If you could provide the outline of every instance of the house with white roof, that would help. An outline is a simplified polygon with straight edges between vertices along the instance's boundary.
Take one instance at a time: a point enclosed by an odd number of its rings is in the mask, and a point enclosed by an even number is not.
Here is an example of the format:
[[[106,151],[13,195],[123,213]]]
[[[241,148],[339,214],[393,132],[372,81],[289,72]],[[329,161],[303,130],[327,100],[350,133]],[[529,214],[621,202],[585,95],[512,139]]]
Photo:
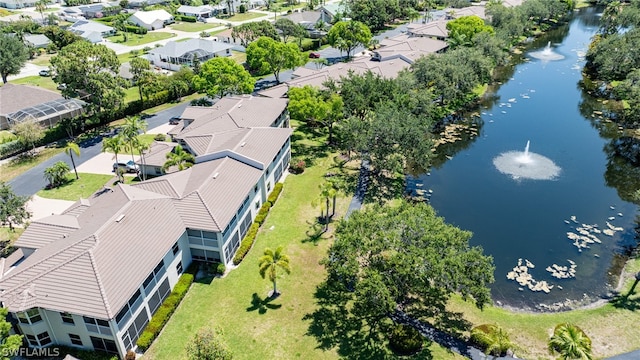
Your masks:
[[[128,21],[134,24],[145,28],[148,30],[155,30],[164,28],[164,26],[173,23],[174,19],[172,15],[165,10],[161,10],[145,11],[138,11],[129,17]]]
[[[88,40],[93,43],[101,42],[104,37],[112,36],[116,34],[116,30],[112,27],[103,24],[98,22],[85,20],[80,20],[73,23],[68,30]]]
[[[155,48],[149,51],[147,57],[151,64],[162,68],[175,71],[180,69],[183,66],[191,66],[195,54],[201,62],[203,62],[214,57],[227,57],[232,55],[231,51],[233,45],[217,41],[217,38],[209,39],[194,38],[186,41],[169,41],[164,46]]]
[[[80,199],[61,214],[34,220],[14,245],[19,249],[8,257],[0,259],[0,300],[7,309],[31,348],[38,348],[60,345],[103,351],[124,357],[127,351],[135,348],[136,341],[164,300],[174,287],[183,271],[194,261],[229,263],[267,196],[289,165],[291,129],[287,127],[286,99],[275,101],[270,111],[265,111],[265,98],[240,97],[220,100],[218,106],[185,110],[184,119],[174,133],[176,139],[198,153],[196,164],[189,169],[154,178],[134,185],[119,184],[112,188],[106,188],[87,199]]]
[[[212,17],[216,12],[213,7],[209,6],[210,5],[194,6],[182,5],[175,11],[179,14],[185,16],[191,16],[197,19],[204,19]]]
[[[0,0],[0,7],[6,8],[9,9],[19,9],[27,7],[34,7],[37,0]]]

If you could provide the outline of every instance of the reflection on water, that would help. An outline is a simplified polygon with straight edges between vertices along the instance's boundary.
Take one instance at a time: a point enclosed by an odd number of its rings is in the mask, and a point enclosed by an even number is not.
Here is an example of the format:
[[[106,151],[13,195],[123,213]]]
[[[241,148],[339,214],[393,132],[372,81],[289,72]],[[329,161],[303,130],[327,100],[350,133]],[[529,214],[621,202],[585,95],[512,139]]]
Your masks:
[[[473,232],[472,245],[481,245],[486,253],[494,257],[496,283],[491,287],[494,301],[504,305],[526,308],[555,309],[567,299],[589,302],[606,294],[614,283],[622,259],[619,255],[622,247],[634,243],[636,206],[630,202],[633,190],[640,188],[640,169],[633,162],[634,155],[629,149],[639,148],[616,124],[606,120],[606,104],[591,99],[579,86],[585,53],[597,26],[593,9],[585,9],[572,22],[531,43],[530,48],[537,51],[550,42],[565,59],[547,63],[527,57],[526,53],[515,58],[512,65],[499,69],[503,80],[481,106],[477,113],[469,117],[475,131],[461,133],[457,141],[444,143],[438,146],[436,162],[431,172],[408,180],[408,187],[418,187],[445,220]],[[493,160],[501,154],[515,151],[514,156],[523,156],[522,148],[530,139],[533,149],[563,170],[554,176],[554,181],[540,181],[523,178],[515,181],[494,167]],[[516,272],[524,286],[506,276],[526,260],[531,264],[526,275]],[[575,262],[575,277],[563,277],[547,269],[568,268]]]

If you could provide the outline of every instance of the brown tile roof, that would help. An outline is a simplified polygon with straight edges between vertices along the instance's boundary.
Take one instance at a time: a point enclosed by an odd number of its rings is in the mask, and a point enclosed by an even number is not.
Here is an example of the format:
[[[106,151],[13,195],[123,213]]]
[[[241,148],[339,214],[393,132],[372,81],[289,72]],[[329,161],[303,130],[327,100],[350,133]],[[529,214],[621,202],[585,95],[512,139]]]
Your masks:
[[[41,88],[24,85],[19,85],[8,83],[0,87],[0,114],[9,114],[28,107],[55,100],[62,99],[61,95],[55,92]]]
[[[446,42],[427,37],[406,37],[403,35],[397,38],[397,44],[384,46],[374,52],[379,55],[382,63],[386,62],[392,59],[400,58],[405,60],[413,62],[420,57],[439,52],[449,46]],[[394,38],[388,39],[393,40]]]
[[[154,141],[151,145],[149,149],[145,154],[144,159],[146,165],[157,166],[163,166],[166,161],[166,154],[172,151],[173,148],[179,144],[171,142],[162,142]],[[139,163],[141,165],[141,159]]]
[[[450,10],[454,11],[454,17],[457,18],[465,16],[472,16],[474,15],[479,17],[482,19],[486,19],[485,11],[485,7],[483,6],[476,6],[478,5],[457,9],[449,9],[444,11],[448,11]]]
[[[282,146],[292,133],[291,128],[253,128],[251,129],[241,129],[220,134],[216,134],[207,150],[208,153],[215,153],[220,151],[229,150],[248,158],[255,160],[261,163],[266,167],[270,164]]]
[[[15,242],[15,246],[18,247],[38,249],[49,244],[57,239],[62,238],[64,234],[68,234],[77,230],[78,229],[77,220],[76,221],[76,226],[72,227],[62,225],[66,222],[66,217],[71,215],[54,215],[39,220],[33,221],[27,228],[20,238]],[[61,225],[54,224],[56,218],[61,218]]]
[[[0,279],[0,298],[11,311],[22,311],[35,306],[60,311],[66,311],[104,319],[112,319],[168,250],[184,231],[185,226],[175,207],[171,198],[155,193],[125,185],[120,185],[93,199],[90,206],[77,216],[78,229],[70,229],[67,234],[49,233],[50,242],[42,246],[17,267]],[[48,217],[47,222],[54,223],[57,216],[64,223],[71,214]],[[41,224],[52,229],[57,225]]]
[[[258,95],[270,98],[280,98],[284,97],[287,93],[289,88],[287,84],[282,84],[275,86],[259,92]]]
[[[431,22],[424,24],[411,24],[407,26],[408,32],[413,35],[418,36],[433,37],[444,38],[448,37],[448,31],[446,27],[447,21],[441,21],[437,21]]]
[[[262,171],[232,158],[225,157],[196,164],[190,168],[176,173],[169,174],[137,184],[132,186],[150,191],[163,191],[164,195],[169,195],[168,189],[175,191],[179,200],[175,204],[184,222],[198,228],[205,226],[211,231],[222,231],[231,220],[240,205],[258,181],[262,175]]]

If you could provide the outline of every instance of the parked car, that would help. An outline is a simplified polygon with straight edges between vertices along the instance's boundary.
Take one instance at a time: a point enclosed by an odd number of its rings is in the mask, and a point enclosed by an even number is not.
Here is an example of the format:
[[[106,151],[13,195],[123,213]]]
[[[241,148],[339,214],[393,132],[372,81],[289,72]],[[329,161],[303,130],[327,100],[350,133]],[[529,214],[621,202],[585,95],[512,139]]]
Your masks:
[[[114,172],[119,169],[120,169],[125,172],[130,173],[137,173],[138,171],[138,166],[131,160],[129,160],[129,161],[125,163],[121,162],[115,163],[113,165],[113,170]]]
[[[309,54],[309,58],[320,58],[321,56],[321,54],[317,52],[310,52]]]
[[[172,117],[171,119],[170,117],[169,124],[172,125],[177,125],[181,120],[181,118],[179,117]]]
[[[44,70],[40,70],[39,73],[40,76],[50,76],[50,71],[46,69],[42,69]]]

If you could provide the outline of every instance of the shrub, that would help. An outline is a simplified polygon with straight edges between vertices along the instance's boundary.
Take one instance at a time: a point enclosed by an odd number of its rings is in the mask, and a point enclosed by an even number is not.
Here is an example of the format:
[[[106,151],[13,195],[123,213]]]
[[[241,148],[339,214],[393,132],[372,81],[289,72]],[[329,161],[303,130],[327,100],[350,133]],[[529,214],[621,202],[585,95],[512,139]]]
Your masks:
[[[0,158],[5,158],[19,153],[25,150],[25,146],[18,140],[13,140],[15,141],[5,142],[7,143],[0,144]]]
[[[108,353],[96,350],[85,350],[73,347],[70,347],[62,345],[56,345],[56,346],[61,354],[67,354],[79,359],[88,360],[118,360],[119,358],[117,355],[109,354]]]
[[[265,220],[271,207],[271,203],[267,200],[262,206],[258,212],[254,221],[260,226],[262,225],[262,224]]]
[[[239,13],[241,13],[241,14],[246,12],[247,10],[247,9],[245,4],[241,4],[239,7]]]
[[[414,328],[407,325],[399,324],[394,328],[389,336],[389,346],[396,354],[403,355],[411,355],[416,353],[422,349],[424,340],[421,334]]]
[[[159,141],[165,141],[166,139],[166,135],[164,134],[157,134],[154,136],[154,140]]]
[[[216,274],[220,275],[224,275],[226,271],[226,267],[224,263],[218,263],[215,270],[216,270]]]
[[[505,355],[509,349],[511,349],[514,345],[509,339],[508,334],[500,326],[491,324],[483,324],[471,329],[470,341],[476,345],[486,353],[498,356]]]
[[[268,199],[268,200],[272,205],[275,204],[275,203],[279,196],[281,192],[284,184],[279,182],[275,184],[273,191],[269,194]]]
[[[160,332],[186,294],[194,280],[198,267],[196,263],[192,263],[185,273],[181,275],[170,295],[165,299],[160,307],[151,319],[149,323],[135,344],[143,351],[147,350]]]
[[[233,261],[234,265],[238,265],[243,259],[246,255],[252,246],[255,240],[259,227],[259,223],[258,225],[257,221],[252,224],[247,233],[245,237],[242,241],[239,248],[234,256]],[[269,204],[267,201],[265,204]]]
[[[211,100],[210,100],[206,97],[200,97],[202,98],[195,99],[190,102],[190,105],[193,106],[212,106],[213,104]]]
[[[176,22],[177,21],[182,21],[186,22],[195,23],[197,20],[197,18],[193,16],[177,15],[175,17]]]
[[[291,173],[295,174],[299,174],[303,173],[306,167],[306,162],[302,159],[293,159],[290,164],[290,168],[289,169]]]

